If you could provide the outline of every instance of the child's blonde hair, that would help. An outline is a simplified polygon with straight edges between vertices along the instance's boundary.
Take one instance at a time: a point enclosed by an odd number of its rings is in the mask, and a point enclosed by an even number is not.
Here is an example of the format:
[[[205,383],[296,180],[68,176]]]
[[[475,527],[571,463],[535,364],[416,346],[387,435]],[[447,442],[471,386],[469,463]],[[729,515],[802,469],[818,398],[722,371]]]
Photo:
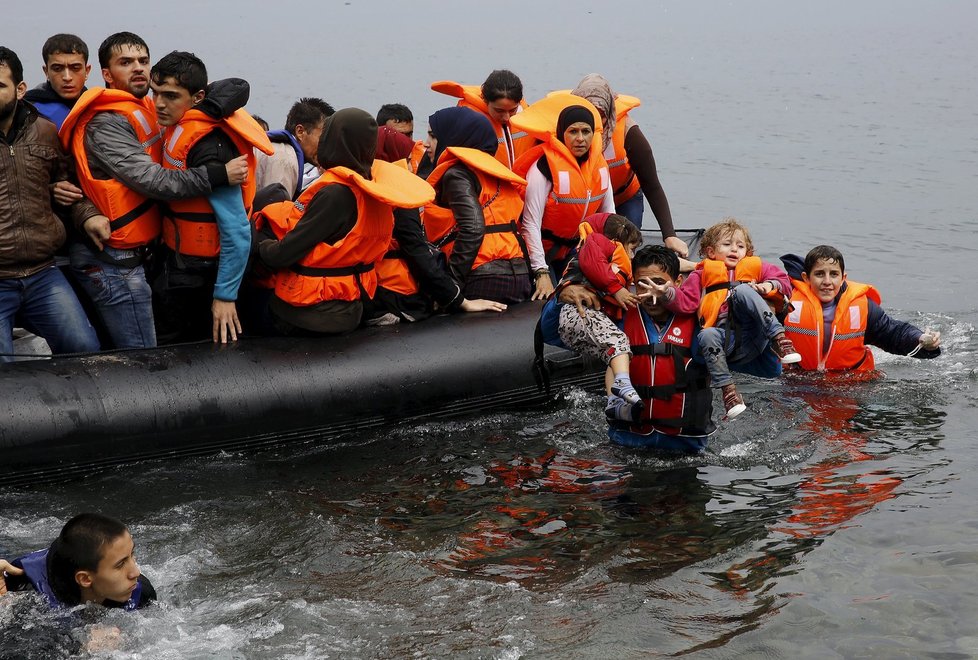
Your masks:
[[[754,253],[754,248],[749,231],[733,217],[725,217],[722,221],[713,225],[706,229],[699,246],[699,255],[705,259],[707,255],[707,249],[711,247],[716,248],[720,241],[728,236],[732,236],[737,231],[741,231],[744,236],[746,247],[746,256],[752,256]]]

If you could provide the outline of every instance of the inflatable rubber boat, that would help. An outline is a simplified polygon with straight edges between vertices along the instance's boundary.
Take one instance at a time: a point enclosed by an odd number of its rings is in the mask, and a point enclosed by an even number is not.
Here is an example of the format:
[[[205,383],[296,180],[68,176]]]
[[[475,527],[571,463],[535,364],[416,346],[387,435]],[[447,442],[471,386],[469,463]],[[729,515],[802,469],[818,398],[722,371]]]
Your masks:
[[[204,343],[10,363],[0,368],[0,455],[4,456],[0,485],[71,476],[96,467],[157,457],[211,453],[312,440],[325,442],[352,431],[422,418],[441,417],[539,404],[546,400],[535,379],[533,337],[541,303],[513,305],[506,312],[437,316],[420,323],[361,330],[341,338],[244,338],[227,346]],[[548,347],[545,357],[552,385],[600,386],[600,367],[571,353]]]

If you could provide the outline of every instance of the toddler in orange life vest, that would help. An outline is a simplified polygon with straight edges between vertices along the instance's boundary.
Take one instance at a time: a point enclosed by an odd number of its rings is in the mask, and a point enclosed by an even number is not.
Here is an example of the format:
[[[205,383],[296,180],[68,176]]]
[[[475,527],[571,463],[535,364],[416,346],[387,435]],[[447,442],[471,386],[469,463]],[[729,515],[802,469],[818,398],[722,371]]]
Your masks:
[[[940,356],[940,332],[924,331],[908,323],[892,319],[880,308],[881,298],[874,286],[847,280],[843,255],[833,246],[821,245],[812,249],[804,259],[792,254],[781,256],[794,288],[791,300],[792,309],[785,320],[785,330],[797,346],[801,356],[800,369],[807,370],[871,373],[876,367],[869,344],[891,353],[926,359]]]
[[[792,291],[788,276],[782,269],[753,255],[753,246],[748,230],[733,218],[727,218],[706,230],[700,246],[700,256],[705,257],[688,276],[679,288],[669,285],[653,287],[652,293],[663,296],[667,309],[676,313],[688,314],[698,311],[701,329],[698,338],[702,354],[710,374],[712,387],[721,389],[727,419],[732,419],[747,408],[737,390],[729,369],[771,379],[781,374],[781,365],[801,361],[771,305],[781,306]]]
[[[576,257],[569,262],[557,291],[569,284],[582,284],[602,297],[602,311],[586,308],[579,310],[575,305],[561,305],[557,332],[562,342],[582,354],[598,357],[606,363],[613,375],[612,394],[635,406],[642,406],[642,399],[633,386],[629,375],[630,347],[627,337],[614,321],[622,318],[624,309],[638,305],[638,297],[628,289],[631,282],[631,257],[643,241],[639,229],[623,216],[607,213],[590,215],[581,224],[579,230],[581,240]]]

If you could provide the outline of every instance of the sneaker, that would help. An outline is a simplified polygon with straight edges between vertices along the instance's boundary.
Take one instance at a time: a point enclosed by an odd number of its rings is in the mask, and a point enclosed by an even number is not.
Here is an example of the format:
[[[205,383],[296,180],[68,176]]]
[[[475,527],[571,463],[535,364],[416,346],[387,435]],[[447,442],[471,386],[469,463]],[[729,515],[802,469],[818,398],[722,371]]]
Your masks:
[[[736,390],[736,385],[732,383],[721,387],[721,389],[724,407],[726,412],[725,419],[729,420],[734,418],[746,410],[746,406],[742,397]]]
[[[802,359],[801,355],[797,353],[790,339],[787,338],[784,332],[781,332],[771,339],[771,346],[776,355],[779,357],[782,364],[792,364],[800,362]]]
[[[612,383],[611,392],[614,396],[624,399],[626,403],[635,406],[642,405],[642,400],[640,396],[633,386],[631,382],[626,380],[617,379]]]
[[[388,312],[381,315],[364,321],[364,326],[389,326],[399,324],[401,319],[393,313]]]

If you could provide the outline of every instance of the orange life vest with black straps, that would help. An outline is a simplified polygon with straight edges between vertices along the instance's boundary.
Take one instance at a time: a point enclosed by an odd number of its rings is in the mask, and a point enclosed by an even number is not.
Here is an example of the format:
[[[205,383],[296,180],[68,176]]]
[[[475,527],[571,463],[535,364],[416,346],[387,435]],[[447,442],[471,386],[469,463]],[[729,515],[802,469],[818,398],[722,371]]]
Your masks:
[[[309,306],[329,300],[353,301],[374,295],[379,280],[375,265],[384,255],[390,245],[393,227],[393,206],[405,208],[418,207],[433,199],[435,191],[425,182],[397,165],[375,160],[371,169],[371,179],[366,179],[349,168],[337,167],[329,169],[307,188],[296,202],[283,202],[265,207],[257,217],[259,223],[267,222],[279,240],[295,227],[301,219],[307,205],[318,192],[328,185],[344,185],[354,193],[357,205],[357,221],[349,233],[334,244],[319,243],[295,265],[275,274],[275,292],[277,297],[294,306]]]
[[[800,367],[805,370],[822,371],[841,370],[863,372],[874,371],[875,365],[873,353],[865,343],[865,336],[868,318],[868,300],[881,304],[880,294],[873,286],[847,280],[845,289],[839,297],[834,318],[831,324],[831,336],[827,351],[822,351],[825,343],[823,310],[821,303],[806,281],[792,280],[793,290],[791,300],[792,310],[784,321],[785,331],[802,357]]]
[[[457,163],[463,163],[476,176],[481,188],[478,202],[482,209],[485,222],[485,231],[481,245],[472,266],[472,271],[491,261],[525,257],[519,233],[519,220],[524,206],[519,187],[525,186],[525,180],[485,153],[476,149],[459,147],[448,147],[441,156],[438,165],[428,178],[429,183],[436,187],[446,172]],[[447,257],[451,255],[457,233],[456,221],[451,211],[432,202],[424,208],[424,226],[428,240],[440,248]]]
[[[712,421],[712,395],[705,370],[697,365],[692,365],[692,343],[697,331],[696,320],[694,315],[674,316],[662,331],[660,341],[651,341],[646,323],[653,323],[636,307],[626,311],[624,321],[624,331],[629,340],[633,356],[629,367],[632,383],[645,403],[638,423],[621,424],[632,432],[641,435],[649,435],[655,432],[675,436],[703,437],[712,433],[715,428]]]
[[[158,164],[162,159],[162,143],[154,105],[148,98],[138,99],[128,92],[98,87],[90,89],[79,98],[63,123],[59,134],[62,146],[74,156],[80,186],[85,194],[110,221],[111,237],[104,243],[116,249],[130,249],[145,245],[159,237],[162,217],[158,203],[129,188],[114,178],[97,179],[92,175],[84,143],[85,131],[92,118],[100,112],[114,112],[124,117],[132,127],[143,150]]]
[[[625,149],[626,121],[628,112],[641,104],[640,100],[634,97],[619,94],[615,99],[615,105],[616,121],[611,140],[604,154],[608,164],[615,204],[619,205],[631,199],[640,189],[640,183],[629,163]]]
[[[536,141],[525,131],[502,125],[489,114],[488,105],[482,96],[481,86],[475,85],[464,85],[450,81],[438,81],[431,84],[431,90],[460,99],[457,105],[461,107],[466,107],[481,113],[487,117],[495,130],[499,146],[495,155],[496,160],[508,168],[513,169],[518,158],[531,148]],[[526,102],[522,100],[519,103],[520,108],[527,108]]]
[[[715,325],[721,309],[728,297],[731,289],[740,283],[755,281],[760,281],[762,260],[756,256],[746,256],[738,263],[732,274],[722,261],[705,259],[696,265],[696,269],[701,271],[701,282],[702,294],[699,307],[700,323],[702,327],[711,327]],[[776,289],[763,297],[768,300],[779,301],[783,295]]]
[[[164,134],[163,167],[170,169],[187,169],[187,158],[190,151],[201,139],[216,129],[223,130],[231,139],[239,153],[247,157],[249,172],[248,179],[240,186],[246,213],[250,216],[252,203],[255,195],[257,162],[254,152],[256,148],[272,156],[273,149],[267,135],[249,113],[242,109],[237,110],[228,118],[216,119],[196,109],[190,109],[177,124],[166,128]],[[215,212],[205,196],[182,200],[175,200],[167,202],[162,231],[164,243],[173,251],[185,255],[204,258],[216,258],[220,251],[220,239]]]
[[[417,281],[410,271],[399,247],[398,241],[392,237],[386,251],[376,264],[379,285],[385,289],[404,296],[412,296],[419,293],[420,289]]]
[[[513,170],[526,179],[529,170],[541,156],[546,158],[552,175],[552,189],[546,204],[542,221],[541,235],[548,262],[565,258],[577,242],[578,226],[582,220],[598,211],[604,198],[611,193],[610,176],[607,163],[601,153],[601,125],[599,113],[586,99],[565,93],[553,93],[535,103],[524,112],[514,116],[511,122],[542,142],[521,156]],[[561,110],[573,105],[581,105],[593,113],[595,129],[588,158],[580,164],[563,142],[554,133]]]

